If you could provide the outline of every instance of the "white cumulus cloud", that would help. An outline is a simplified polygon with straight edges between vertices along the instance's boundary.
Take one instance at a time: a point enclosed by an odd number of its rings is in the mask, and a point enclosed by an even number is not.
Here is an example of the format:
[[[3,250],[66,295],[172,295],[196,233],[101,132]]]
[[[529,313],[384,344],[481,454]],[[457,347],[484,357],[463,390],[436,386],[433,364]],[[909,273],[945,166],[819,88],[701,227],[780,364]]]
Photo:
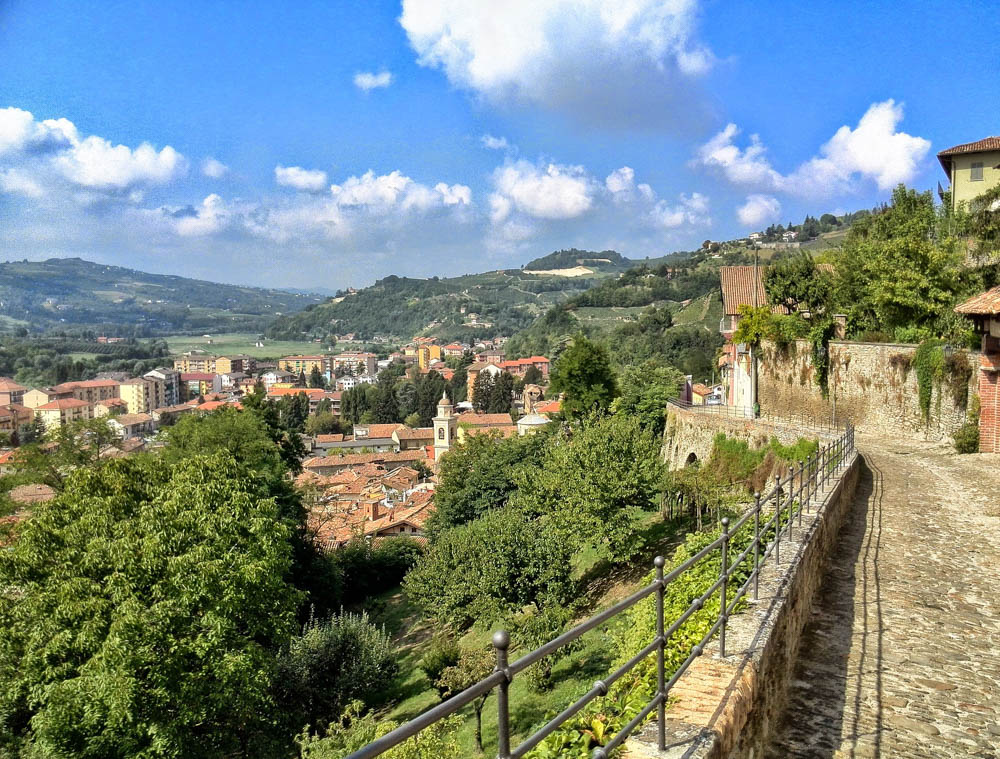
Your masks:
[[[228,173],[229,169],[226,165],[214,158],[210,157],[204,159],[201,165],[202,174],[210,178],[218,179],[224,176]]]
[[[709,198],[702,194],[695,191],[689,194],[681,194],[677,203],[671,204],[663,200],[658,201],[651,212],[651,218],[657,226],[667,229],[673,229],[687,225],[692,226],[711,225],[711,218],[709,214]]]
[[[774,169],[758,136],[751,135],[749,145],[741,149],[734,141],[741,131],[735,124],[729,124],[697,151],[695,163],[719,171],[731,182],[773,192],[777,191],[806,196],[821,197],[847,193],[857,189],[859,180],[873,180],[880,190],[886,190],[901,182],[910,182],[915,178],[930,147],[928,140],[897,130],[903,118],[903,104],[890,99],[871,105],[855,127],[841,126],[829,141],[820,147],[818,155],[803,163],[791,173],[785,175]]]
[[[501,222],[514,210],[534,218],[554,220],[579,217],[591,209],[598,184],[579,166],[563,166],[551,163],[541,166],[520,160],[500,166],[494,171],[492,179],[494,191],[490,196],[493,222]]]
[[[780,217],[781,205],[776,197],[760,194],[751,194],[746,198],[746,202],[737,209],[738,218],[742,225],[755,228],[762,227],[766,224],[772,223]]]
[[[390,71],[382,71],[378,73],[368,72],[356,72],[353,78],[354,85],[366,93],[374,89],[390,87],[394,77]]]
[[[306,192],[323,192],[326,188],[328,179],[327,172],[320,170],[310,170],[295,166],[288,167],[277,165],[274,171],[277,184]]]
[[[136,202],[142,199],[142,187],[165,184],[186,173],[188,167],[186,158],[169,145],[158,150],[146,141],[134,149],[95,135],[82,137],[73,123],[65,118],[38,120],[29,112],[18,108],[0,109],[0,168],[4,173],[3,191],[38,197],[50,190],[79,191],[78,198],[85,203],[92,203],[99,197],[120,197]]]
[[[674,121],[686,119],[694,109],[692,79],[710,70],[715,56],[697,37],[698,0],[625,0],[613,3],[602,0],[508,0],[503,3],[469,2],[465,0],[403,0],[400,20],[421,65],[440,69],[452,83],[495,102],[520,102],[571,113],[592,122],[625,121],[621,109],[628,109],[627,121]]]

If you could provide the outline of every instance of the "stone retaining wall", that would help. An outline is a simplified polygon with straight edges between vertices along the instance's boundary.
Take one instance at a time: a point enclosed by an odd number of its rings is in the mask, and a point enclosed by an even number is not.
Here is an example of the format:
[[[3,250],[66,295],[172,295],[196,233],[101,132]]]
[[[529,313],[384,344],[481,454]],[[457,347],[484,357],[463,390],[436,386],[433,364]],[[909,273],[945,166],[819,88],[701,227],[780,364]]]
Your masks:
[[[763,447],[775,436],[784,445],[794,445],[800,438],[830,440],[841,434],[828,428],[820,428],[807,424],[798,424],[774,420],[733,418],[714,411],[725,407],[684,408],[669,404],[661,454],[669,469],[679,469],[691,462],[692,456],[699,461],[707,461],[711,454],[714,440],[718,433],[725,433],[728,437],[745,441],[752,448]]]
[[[933,389],[930,418],[925,423],[919,406],[917,373],[911,365],[917,346],[909,344],[869,343],[834,341],[829,342],[830,364],[828,376],[829,397],[825,399],[816,381],[811,342],[798,339],[783,349],[767,343],[762,347],[758,369],[758,394],[761,410],[784,414],[796,413],[831,419],[835,408],[838,419],[848,419],[862,432],[882,436],[904,435],[920,440],[940,440],[947,437],[965,422],[968,403],[975,391],[976,381],[971,381],[957,403],[947,382]],[[968,358],[973,368],[979,365],[979,353],[969,351]]]
[[[657,726],[653,722],[627,744],[629,757],[657,757],[661,759],[760,759],[777,720],[786,706],[788,685],[792,676],[802,634],[815,596],[824,576],[825,564],[834,549],[841,526],[852,505],[862,463],[856,454],[824,496],[810,503],[811,512],[803,514],[801,529],[796,523],[791,541],[783,535],[779,563],[771,555],[760,576],[759,600],[731,619],[727,630],[727,657],[719,658],[717,642],[709,646],[672,689],[667,727],[668,747],[666,754],[656,751]]]

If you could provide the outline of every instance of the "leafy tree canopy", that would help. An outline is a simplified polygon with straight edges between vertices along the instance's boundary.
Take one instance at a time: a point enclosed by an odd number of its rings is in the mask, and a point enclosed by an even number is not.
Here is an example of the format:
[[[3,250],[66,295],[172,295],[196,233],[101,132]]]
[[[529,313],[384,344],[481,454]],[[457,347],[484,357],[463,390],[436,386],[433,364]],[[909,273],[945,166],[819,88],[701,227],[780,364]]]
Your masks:
[[[294,635],[300,594],[285,578],[293,562],[288,528],[262,477],[238,462],[228,450],[209,456],[195,456],[171,466],[166,461],[140,457],[113,461],[100,468],[75,470],[59,498],[35,511],[12,546],[0,556],[0,733],[42,755],[93,757],[181,756],[218,757],[268,755],[279,721],[272,691],[275,668],[274,652]]]
[[[569,417],[578,418],[594,410],[606,409],[617,394],[617,385],[607,350],[600,344],[591,341],[579,333],[570,346],[559,358],[552,370],[550,393],[566,393],[562,406],[562,413]]]

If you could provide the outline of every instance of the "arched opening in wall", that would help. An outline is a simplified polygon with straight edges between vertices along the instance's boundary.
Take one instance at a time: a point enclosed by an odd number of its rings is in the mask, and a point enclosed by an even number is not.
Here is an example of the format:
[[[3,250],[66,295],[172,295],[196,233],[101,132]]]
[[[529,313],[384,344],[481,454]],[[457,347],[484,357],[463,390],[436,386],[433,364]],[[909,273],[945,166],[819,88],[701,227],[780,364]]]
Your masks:
[[[685,461],[685,467],[697,466],[699,461],[697,456],[695,452],[690,452]]]

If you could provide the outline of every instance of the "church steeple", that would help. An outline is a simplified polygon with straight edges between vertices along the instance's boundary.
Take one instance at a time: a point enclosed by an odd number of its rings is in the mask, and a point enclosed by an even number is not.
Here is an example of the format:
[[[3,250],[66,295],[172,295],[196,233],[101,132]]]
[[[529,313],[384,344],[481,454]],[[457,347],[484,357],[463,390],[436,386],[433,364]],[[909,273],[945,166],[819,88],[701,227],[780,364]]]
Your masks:
[[[435,461],[439,460],[443,454],[449,450],[457,431],[457,420],[453,413],[453,407],[447,396],[446,390],[438,403],[437,416],[433,419],[434,437],[434,455]]]

